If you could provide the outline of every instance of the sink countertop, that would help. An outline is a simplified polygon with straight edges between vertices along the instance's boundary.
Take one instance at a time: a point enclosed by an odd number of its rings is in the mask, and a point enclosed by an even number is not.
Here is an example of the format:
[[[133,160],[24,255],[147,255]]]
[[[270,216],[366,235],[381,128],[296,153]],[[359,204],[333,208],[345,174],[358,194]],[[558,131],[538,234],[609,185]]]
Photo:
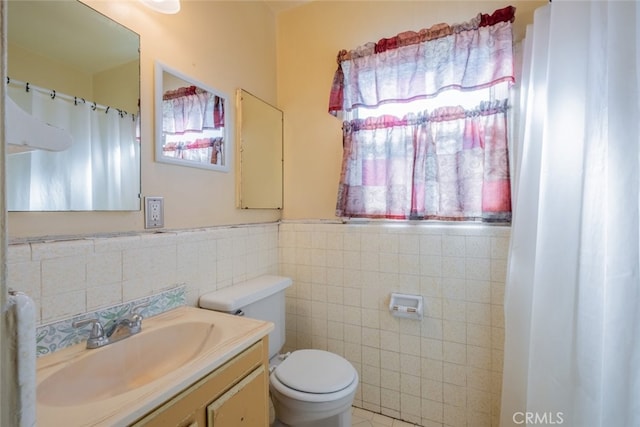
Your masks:
[[[37,402],[37,421],[39,427],[78,426],[122,426],[129,425],[246,349],[273,330],[273,323],[191,307],[181,307],[144,320],[142,330],[139,335],[181,322],[210,322],[217,328],[222,328],[225,332],[221,340],[210,347],[205,349],[191,360],[180,367],[142,386],[117,395],[83,403],[58,405]],[[38,387],[48,378],[65,368],[97,351],[117,351],[116,346],[126,345],[128,340],[137,338],[134,336],[98,349],[87,350],[84,342],[38,359],[36,374]],[[79,373],[87,376],[86,381],[91,382],[90,375]],[[60,394],[66,390],[59,390]]]

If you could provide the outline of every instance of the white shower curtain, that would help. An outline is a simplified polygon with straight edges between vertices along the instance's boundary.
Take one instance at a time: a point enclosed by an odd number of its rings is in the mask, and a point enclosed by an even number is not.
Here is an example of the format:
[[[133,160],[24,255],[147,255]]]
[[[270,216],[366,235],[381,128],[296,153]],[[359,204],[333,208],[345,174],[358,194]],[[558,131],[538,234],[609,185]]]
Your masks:
[[[61,98],[52,100],[50,94],[37,90],[26,91],[21,87],[8,86],[7,92],[16,103],[42,121],[66,130],[72,135],[73,142],[70,148],[57,152],[38,150],[7,156],[7,197],[9,210],[23,211],[78,210],[138,210],[139,176],[139,144],[136,138],[136,126],[130,114],[121,118],[117,110],[93,109],[93,103],[74,102]]]
[[[520,130],[514,149],[514,210],[505,304],[505,345],[501,416],[501,426],[524,425],[544,425],[620,427],[640,426],[640,216],[640,3],[633,1],[557,1],[536,11],[533,26],[527,30],[519,116]]]

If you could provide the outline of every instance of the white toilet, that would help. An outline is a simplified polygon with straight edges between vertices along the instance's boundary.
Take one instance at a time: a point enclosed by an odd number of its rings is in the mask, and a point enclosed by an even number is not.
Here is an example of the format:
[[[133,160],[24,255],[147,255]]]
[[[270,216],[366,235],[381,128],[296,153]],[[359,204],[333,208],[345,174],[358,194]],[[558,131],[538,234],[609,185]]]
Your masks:
[[[292,283],[290,278],[278,276],[262,276],[251,280],[201,296],[198,302],[201,308],[216,310],[273,322],[275,327],[269,338],[269,355],[271,368],[270,383],[270,390],[276,417],[275,426],[281,425],[295,427],[351,427],[351,407],[359,381],[357,371],[350,362],[338,355],[323,350],[298,350],[286,355],[278,355],[285,342],[285,291]]]

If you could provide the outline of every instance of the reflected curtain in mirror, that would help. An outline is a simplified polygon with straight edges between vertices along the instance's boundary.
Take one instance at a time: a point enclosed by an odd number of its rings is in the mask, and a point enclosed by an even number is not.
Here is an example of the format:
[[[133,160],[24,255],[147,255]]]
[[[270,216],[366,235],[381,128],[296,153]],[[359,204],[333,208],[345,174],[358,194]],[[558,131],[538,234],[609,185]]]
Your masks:
[[[165,142],[163,146],[163,155],[166,156],[200,162],[208,162],[215,165],[224,165],[224,157],[222,152],[224,144],[224,100],[220,97],[195,86],[190,86],[168,91],[163,94],[162,110],[163,114],[163,130],[165,134]]]
[[[227,123],[226,97],[220,93],[201,84],[157,62],[156,67],[156,139],[156,161],[194,167],[226,171],[228,167],[227,162]]]
[[[47,211],[70,210],[74,211],[105,210],[134,210],[138,208],[139,178],[139,142],[136,136],[136,116],[126,112],[65,95],[43,90],[33,86],[27,91],[25,85],[11,83],[7,91],[10,98],[21,108],[35,119],[67,131],[71,136],[71,145],[62,151],[30,150],[24,144],[19,148],[28,150],[7,155],[7,196],[9,209],[16,211]],[[9,145],[10,154],[14,145]]]

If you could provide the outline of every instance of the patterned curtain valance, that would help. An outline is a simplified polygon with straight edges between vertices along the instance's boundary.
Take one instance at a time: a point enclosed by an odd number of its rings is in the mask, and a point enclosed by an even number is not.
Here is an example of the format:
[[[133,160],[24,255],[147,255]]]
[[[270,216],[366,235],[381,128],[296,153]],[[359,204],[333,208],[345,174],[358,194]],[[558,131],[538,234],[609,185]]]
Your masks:
[[[165,92],[163,95],[163,130],[168,133],[179,134],[191,131],[197,132],[206,129],[219,129],[224,127],[224,99],[204,90],[197,88],[194,86],[188,86]]]
[[[403,32],[394,37],[367,44],[350,51],[341,51],[338,55],[338,68],[334,76],[328,111],[333,114],[359,107],[375,107],[391,102],[403,102],[431,98],[448,89],[474,90],[491,86],[503,82],[513,82],[512,25],[515,15],[515,7],[509,6],[490,15],[480,14],[466,23],[453,25],[439,24],[417,32]]]

